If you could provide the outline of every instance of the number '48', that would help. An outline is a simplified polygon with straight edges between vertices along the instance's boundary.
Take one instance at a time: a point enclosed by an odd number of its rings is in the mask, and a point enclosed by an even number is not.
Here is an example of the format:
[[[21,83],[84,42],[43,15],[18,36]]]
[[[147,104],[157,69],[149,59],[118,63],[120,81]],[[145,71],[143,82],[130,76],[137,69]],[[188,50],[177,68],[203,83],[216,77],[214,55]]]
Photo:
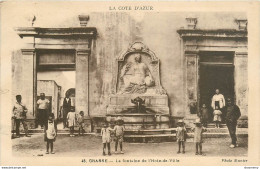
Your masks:
[[[82,159],[82,163],[86,163],[86,160],[84,159]]]

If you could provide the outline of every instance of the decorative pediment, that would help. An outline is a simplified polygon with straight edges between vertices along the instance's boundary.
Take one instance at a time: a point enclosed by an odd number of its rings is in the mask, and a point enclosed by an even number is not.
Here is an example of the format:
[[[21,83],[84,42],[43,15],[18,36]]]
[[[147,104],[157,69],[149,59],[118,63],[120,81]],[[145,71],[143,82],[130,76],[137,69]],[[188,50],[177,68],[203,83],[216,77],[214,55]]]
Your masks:
[[[122,53],[117,59],[119,61],[124,61],[126,56],[130,54],[137,53],[145,53],[151,57],[151,61],[154,62],[158,62],[158,59],[154,53],[153,51],[152,53],[151,49],[150,51],[148,47],[141,42],[135,42],[131,45],[130,46],[127,51]]]

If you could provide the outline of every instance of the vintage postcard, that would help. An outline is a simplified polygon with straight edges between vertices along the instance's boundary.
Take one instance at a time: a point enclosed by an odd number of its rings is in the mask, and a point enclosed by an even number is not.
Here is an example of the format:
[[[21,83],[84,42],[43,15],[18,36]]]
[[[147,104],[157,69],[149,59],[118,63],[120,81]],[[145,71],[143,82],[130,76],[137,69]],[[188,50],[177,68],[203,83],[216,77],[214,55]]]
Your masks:
[[[86,166],[91,165],[114,166],[134,165],[145,166],[259,166],[260,148],[259,82],[260,77],[259,32],[260,19],[258,2],[103,2],[69,1],[3,1],[1,6],[1,140],[0,164],[4,166],[43,166],[47,165],[64,166]]]

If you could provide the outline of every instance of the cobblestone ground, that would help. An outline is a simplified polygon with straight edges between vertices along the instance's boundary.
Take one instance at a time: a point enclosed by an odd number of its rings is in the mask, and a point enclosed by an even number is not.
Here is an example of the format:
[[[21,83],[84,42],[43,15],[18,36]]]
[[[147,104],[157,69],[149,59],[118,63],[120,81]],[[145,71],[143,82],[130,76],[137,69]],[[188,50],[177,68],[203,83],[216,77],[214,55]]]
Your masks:
[[[96,157],[102,155],[102,147],[101,138],[94,135],[89,135],[70,137],[67,135],[59,135],[54,143],[54,148],[55,154],[45,154],[46,149],[46,144],[43,140],[43,134],[34,134],[31,138],[24,137],[12,139],[13,155],[22,157],[29,156],[45,156],[68,157]],[[188,156],[195,156],[195,150],[194,143],[190,142],[186,142],[186,154],[177,154],[178,147],[176,142],[167,142],[165,143],[123,143],[125,154],[114,154],[114,143],[111,142],[112,156],[122,156],[143,157],[144,155],[147,157],[154,157],[181,156],[179,157]],[[235,148],[229,148],[230,138],[210,138],[205,140],[205,143],[203,143],[203,151],[206,155],[211,157],[218,156],[223,156],[224,153],[226,157],[227,156],[247,156],[248,144],[248,138],[238,138],[239,147]]]

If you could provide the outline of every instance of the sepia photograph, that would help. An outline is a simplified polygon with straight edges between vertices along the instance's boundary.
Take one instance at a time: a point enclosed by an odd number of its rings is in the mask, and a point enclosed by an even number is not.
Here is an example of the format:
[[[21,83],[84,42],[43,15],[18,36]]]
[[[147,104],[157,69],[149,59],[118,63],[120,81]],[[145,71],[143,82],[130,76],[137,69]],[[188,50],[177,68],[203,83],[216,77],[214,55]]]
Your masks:
[[[248,11],[244,10],[224,11],[162,10],[158,7],[149,3],[120,5],[113,3],[104,5],[104,9],[88,10],[93,4],[83,3],[81,7],[75,2],[57,4],[37,2],[2,3],[2,18],[12,18],[4,21],[2,28],[7,30],[1,39],[1,48],[8,47],[10,55],[1,56],[1,63],[9,72],[9,80],[5,81],[6,76],[1,76],[1,81],[10,82],[8,86],[1,89],[1,99],[6,98],[9,104],[2,105],[6,111],[1,113],[1,125],[5,130],[1,134],[9,137],[5,140],[10,148],[10,156],[19,159],[21,165],[25,157],[24,165],[32,164],[37,165],[36,161],[41,161],[41,165],[50,158],[58,158],[57,162],[51,161],[51,165],[63,165],[64,159],[76,158],[77,162],[71,164],[75,165],[193,165],[204,165],[197,163],[201,160],[210,165],[219,163],[219,165],[259,165],[259,143],[250,143],[249,138],[259,140],[259,134],[249,133],[249,124],[255,125],[260,115],[254,117],[250,112],[249,90],[254,94],[249,86],[253,83],[260,84],[249,80],[249,36],[250,32],[249,25],[255,25],[250,21]],[[250,149],[255,149],[255,159],[249,162]],[[255,67],[255,74],[259,77],[259,68]],[[8,43],[4,45],[3,38],[8,39]],[[207,160],[216,159],[212,164]],[[8,62],[2,61],[8,56]],[[194,160],[190,164],[188,159]],[[0,157],[4,158],[3,152]]]

